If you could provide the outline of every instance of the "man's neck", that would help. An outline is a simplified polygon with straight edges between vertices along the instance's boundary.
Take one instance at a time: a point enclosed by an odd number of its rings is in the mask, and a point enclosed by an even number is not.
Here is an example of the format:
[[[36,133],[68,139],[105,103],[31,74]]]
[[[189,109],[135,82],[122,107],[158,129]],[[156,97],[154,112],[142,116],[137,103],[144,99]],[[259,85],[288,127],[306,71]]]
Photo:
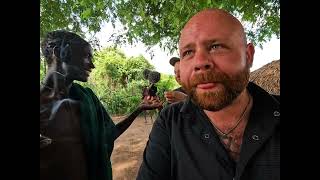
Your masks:
[[[235,124],[241,117],[244,111],[250,111],[250,109],[246,109],[247,106],[250,99],[249,94],[246,88],[231,104],[224,108],[218,111],[213,112],[213,111],[204,110],[204,111],[209,118],[211,122],[215,124],[218,128],[225,132],[226,131],[233,127]]]
[[[69,94],[68,93],[71,87],[73,81],[68,79],[64,74],[63,70],[60,68],[56,68],[59,66],[52,66],[48,68],[48,71],[45,79],[43,83],[43,84],[46,88],[50,89],[50,88],[57,92],[64,91],[65,94]]]

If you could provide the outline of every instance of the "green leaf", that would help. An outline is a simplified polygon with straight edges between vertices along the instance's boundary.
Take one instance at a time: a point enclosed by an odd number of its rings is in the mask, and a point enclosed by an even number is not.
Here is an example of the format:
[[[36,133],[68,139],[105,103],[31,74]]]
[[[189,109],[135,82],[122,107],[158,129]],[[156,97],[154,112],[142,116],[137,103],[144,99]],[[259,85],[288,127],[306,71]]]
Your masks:
[[[260,44],[272,34],[280,37],[280,1],[268,0],[261,1],[243,0],[233,0],[229,1],[213,0],[200,1],[172,0],[153,0],[149,1],[141,0],[119,0],[115,1],[107,0],[95,0],[65,1],[65,4],[61,1],[41,0],[40,7],[41,18],[40,19],[40,39],[42,39],[47,32],[58,29],[64,29],[70,25],[72,30],[78,33],[83,33],[83,29],[89,29],[90,32],[95,32],[99,30],[103,22],[111,22],[115,28],[115,22],[119,22],[128,29],[124,36],[117,36],[114,40],[115,43],[132,43],[140,41],[150,47],[161,43],[161,48],[165,49],[171,52],[175,51],[180,31],[183,26],[191,16],[202,9],[215,7],[220,8],[224,8],[228,11],[242,15],[242,19],[255,26],[249,28],[253,32],[250,36],[250,38]]]

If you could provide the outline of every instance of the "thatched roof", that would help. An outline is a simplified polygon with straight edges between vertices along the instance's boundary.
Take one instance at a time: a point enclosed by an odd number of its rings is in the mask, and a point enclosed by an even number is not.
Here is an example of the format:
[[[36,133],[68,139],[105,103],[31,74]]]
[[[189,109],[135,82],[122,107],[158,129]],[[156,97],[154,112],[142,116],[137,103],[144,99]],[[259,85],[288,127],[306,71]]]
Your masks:
[[[250,73],[250,80],[264,89],[268,92],[272,94],[275,94],[280,95],[280,60],[275,60]]]

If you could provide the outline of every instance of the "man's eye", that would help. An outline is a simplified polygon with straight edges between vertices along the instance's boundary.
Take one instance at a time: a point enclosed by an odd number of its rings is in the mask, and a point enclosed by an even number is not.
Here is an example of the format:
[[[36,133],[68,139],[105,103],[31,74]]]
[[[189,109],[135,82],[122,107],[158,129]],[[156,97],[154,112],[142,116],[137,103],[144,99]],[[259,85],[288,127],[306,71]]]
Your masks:
[[[210,47],[210,49],[218,49],[222,47],[220,44],[212,44]]]
[[[182,58],[183,57],[190,55],[192,52],[192,50],[188,50],[186,51],[182,54]]]

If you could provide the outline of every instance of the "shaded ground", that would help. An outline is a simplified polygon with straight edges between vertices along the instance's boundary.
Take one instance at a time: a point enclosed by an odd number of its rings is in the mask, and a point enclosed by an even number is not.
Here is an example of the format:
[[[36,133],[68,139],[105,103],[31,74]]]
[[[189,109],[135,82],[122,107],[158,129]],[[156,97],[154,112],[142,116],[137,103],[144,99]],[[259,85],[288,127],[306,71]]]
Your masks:
[[[115,141],[114,148],[111,158],[113,174],[113,180],[135,180],[137,175],[138,170],[142,161],[142,157],[144,149],[150,133],[153,123],[149,115],[147,118],[147,124],[143,116],[137,118],[127,130]],[[115,123],[119,122],[121,120],[125,117],[112,117]],[[155,120],[155,117],[152,118]]]

